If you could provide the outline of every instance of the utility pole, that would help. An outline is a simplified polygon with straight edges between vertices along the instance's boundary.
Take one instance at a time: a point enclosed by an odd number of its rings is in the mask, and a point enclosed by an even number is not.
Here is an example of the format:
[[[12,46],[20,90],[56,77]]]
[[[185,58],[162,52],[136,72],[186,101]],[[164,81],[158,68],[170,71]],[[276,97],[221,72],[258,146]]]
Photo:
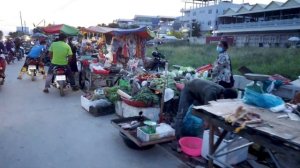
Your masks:
[[[21,10],[20,12],[20,16],[21,24],[21,29],[23,33],[23,24]]]

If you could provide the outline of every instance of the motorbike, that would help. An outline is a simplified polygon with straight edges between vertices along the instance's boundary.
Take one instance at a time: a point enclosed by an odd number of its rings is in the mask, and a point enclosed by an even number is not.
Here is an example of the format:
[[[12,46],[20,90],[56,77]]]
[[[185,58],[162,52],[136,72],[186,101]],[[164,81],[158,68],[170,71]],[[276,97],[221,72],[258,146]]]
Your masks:
[[[22,52],[21,48],[15,51],[15,56],[19,62],[22,58],[23,56],[23,50]]]
[[[3,85],[5,80],[5,71],[6,63],[4,58],[0,57],[0,85]]]
[[[152,52],[152,56],[153,58],[148,59],[144,61],[145,67],[146,70],[155,71],[159,72],[164,70],[165,69],[165,65],[167,61],[165,60],[165,56],[160,52],[159,52],[157,48],[154,49],[156,50]]]
[[[70,88],[70,85],[68,81],[67,80],[66,72],[66,68],[62,66],[57,66],[53,68],[53,80],[52,84],[55,88],[59,89],[60,95],[63,96],[65,95],[64,90],[66,88]]]
[[[9,51],[6,55],[5,53],[5,59],[8,65],[9,64],[12,62],[13,64],[15,59],[14,52],[13,51]]]
[[[37,76],[38,70],[39,60],[37,59],[29,59],[28,62],[27,74],[30,76],[32,81],[36,80],[35,79],[36,74]]]

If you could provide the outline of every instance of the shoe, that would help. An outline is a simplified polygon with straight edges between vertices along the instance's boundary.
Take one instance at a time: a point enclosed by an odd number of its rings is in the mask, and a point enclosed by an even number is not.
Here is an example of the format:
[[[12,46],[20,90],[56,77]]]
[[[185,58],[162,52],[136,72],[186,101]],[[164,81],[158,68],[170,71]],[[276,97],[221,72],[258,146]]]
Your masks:
[[[49,92],[48,88],[46,88],[42,91],[45,93],[49,93]]]
[[[17,79],[21,80],[23,78],[20,76],[18,76]]]
[[[43,75],[43,79],[46,79],[46,75]]]

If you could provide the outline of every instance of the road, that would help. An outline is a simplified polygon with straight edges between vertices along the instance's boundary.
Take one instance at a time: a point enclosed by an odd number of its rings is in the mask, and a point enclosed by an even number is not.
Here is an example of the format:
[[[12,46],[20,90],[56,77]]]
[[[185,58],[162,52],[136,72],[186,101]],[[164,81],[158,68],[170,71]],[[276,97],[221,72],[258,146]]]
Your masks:
[[[17,75],[24,61],[17,61],[7,66],[7,79],[4,85],[0,87],[0,168],[172,168],[185,167],[182,162],[158,145],[148,150],[139,151],[128,148],[123,142],[116,128],[111,125],[110,120],[118,116],[112,115],[98,117],[94,117],[87,113],[80,105],[80,101],[81,91],[73,92],[72,90],[68,90],[65,97],[60,97],[58,90],[51,88],[49,94],[42,93],[44,82],[41,76],[35,81],[31,81],[28,76],[24,76],[23,80],[18,80]]]

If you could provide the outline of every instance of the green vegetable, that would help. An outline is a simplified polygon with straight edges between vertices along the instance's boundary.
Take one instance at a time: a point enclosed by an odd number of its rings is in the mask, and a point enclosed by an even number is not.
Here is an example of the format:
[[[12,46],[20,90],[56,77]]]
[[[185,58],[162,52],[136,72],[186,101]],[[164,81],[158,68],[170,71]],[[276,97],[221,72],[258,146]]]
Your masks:
[[[136,95],[132,97],[132,100],[140,101],[145,103],[146,104],[157,104],[159,101],[159,97],[152,92],[149,88],[145,87],[141,89]]]

